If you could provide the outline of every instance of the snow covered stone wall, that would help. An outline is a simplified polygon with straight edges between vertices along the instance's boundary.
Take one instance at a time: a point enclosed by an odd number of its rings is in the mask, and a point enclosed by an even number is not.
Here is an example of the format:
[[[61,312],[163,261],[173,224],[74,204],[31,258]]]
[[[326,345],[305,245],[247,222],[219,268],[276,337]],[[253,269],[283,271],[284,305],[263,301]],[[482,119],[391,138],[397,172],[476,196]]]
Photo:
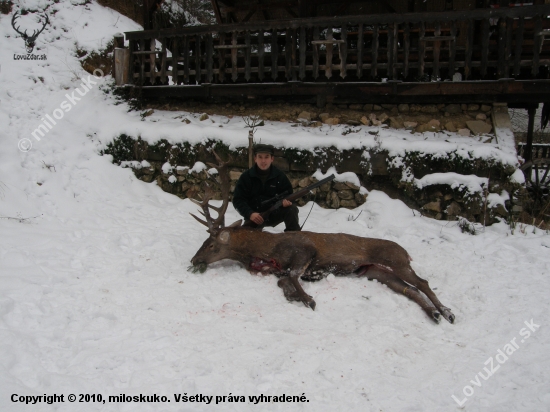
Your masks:
[[[371,188],[381,189],[403,200],[424,215],[440,220],[455,220],[466,219],[471,222],[490,224],[503,219],[509,219],[515,204],[521,203],[522,189],[516,168],[496,157],[484,156],[471,152],[451,149],[430,153],[420,149],[398,152],[372,148],[341,150],[332,147],[305,149],[284,147],[276,148],[274,163],[288,175],[296,191],[332,173],[337,175],[336,180],[313,191],[311,197],[300,199],[299,206],[312,199],[322,207],[336,209],[343,207],[353,209],[363,204]],[[138,178],[149,183],[153,182],[166,191],[182,198],[201,198],[207,184],[213,186],[217,200],[221,195],[215,169],[211,169],[205,165],[214,160],[208,149],[213,147],[225,158],[231,156],[233,160],[230,175],[232,193],[239,176],[248,166],[248,154],[246,148],[236,148],[231,150],[221,142],[213,140],[193,145],[186,143],[171,144],[163,139],[152,145],[139,138],[135,139],[126,135],[122,135],[110,144],[103,153],[113,155],[113,161],[124,167],[131,167]]]

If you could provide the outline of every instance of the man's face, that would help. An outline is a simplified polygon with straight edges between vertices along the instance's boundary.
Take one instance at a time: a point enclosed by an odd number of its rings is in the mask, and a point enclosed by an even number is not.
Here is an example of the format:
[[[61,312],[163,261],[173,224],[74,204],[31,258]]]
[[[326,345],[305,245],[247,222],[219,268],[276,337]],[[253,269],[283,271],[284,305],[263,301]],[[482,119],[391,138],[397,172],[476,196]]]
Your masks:
[[[260,169],[264,171],[268,170],[270,167],[272,163],[274,158],[271,154],[267,153],[256,153],[254,157],[255,162]]]

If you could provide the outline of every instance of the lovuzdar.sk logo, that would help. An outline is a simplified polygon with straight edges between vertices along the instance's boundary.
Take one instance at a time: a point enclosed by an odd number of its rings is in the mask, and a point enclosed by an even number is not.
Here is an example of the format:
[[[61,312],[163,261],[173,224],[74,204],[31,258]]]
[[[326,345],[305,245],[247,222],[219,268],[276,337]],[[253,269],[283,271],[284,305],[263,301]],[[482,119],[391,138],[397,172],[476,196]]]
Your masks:
[[[41,28],[33,30],[32,34],[28,34],[27,29],[21,31],[18,21],[21,16],[27,16],[31,13],[23,14],[19,11],[14,13],[11,21],[13,29],[22,37],[25,43],[25,47],[28,55],[31,55],[34,49],[37,37],[39,36],[49,23],[49,19],[46,13],[40,14],[38,16],[38,21],[42,26]],[[35,56],[39,59],[45,59],[45,55],[43,56]],[[14,55],[15,59],[18,55]]]

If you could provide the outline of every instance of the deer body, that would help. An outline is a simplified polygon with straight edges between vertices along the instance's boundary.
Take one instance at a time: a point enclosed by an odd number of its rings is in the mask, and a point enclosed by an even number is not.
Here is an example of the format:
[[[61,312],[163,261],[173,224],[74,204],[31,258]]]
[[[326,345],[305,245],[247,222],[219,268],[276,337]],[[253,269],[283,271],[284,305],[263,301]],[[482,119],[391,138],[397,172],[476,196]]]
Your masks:
[[[365,276],[369,279],[376,279],[398,292],[404,294],[418,303],[437,322],[441,313],[450,323],[454,322],[454,316],[449,309],[443,306],[429,287],[428,282],[416,275],[410,264],[410,258],[406,250],[394,242],[381,239],[367,238],[346,234],[331,234],[307,232],[289,232],[273,234],[256,229],[241,227],[229,227],[220,230],[218,234],[207,239],[191,261],[193,265],[208,264],[227,259],[238,261],[248,269],[283,276],[278,283],[288,300],[302,301],[305,305],[314,309],[316,305],[312,297],[306,294],[298,280],[303,277],[323,277],[331,273],[338,276],[346,275]],[[420,292],[424,293],[429,299],[428,301]]]
[[[207,226],[210,236],[203,244],[191,261],[194,268],[205,268],[209,264],[225,259],[229,259],[240,262],[251,271],[281,276],[278,283],[288,301],[300,301],[308,307],[315,310],[316,304],[312,297],[305,293],[299,281],[302,278],[318,278],[329,274],[363,276],[371,280],[376,279],[398,293],[403,294],[414,301],[435,321],[439,322],[441,315],[452,324],[455,318],[450,309],[443,306],[429,286],[427,281],[417,276],[410,264],[411,258],[404,248],[393,241],[342,234],[303,232],[267,233],[260,229],[240,226],[241,220],[228,227],[223,227],[224,215],[227,208],[229,196],[229,174],[225,163],[214,153],[220,165],[209,164],[217,168],[221,182],[223,203],[220,207],[211,206],[208,202],[213,195],[209,187],[202,202],[194,201],[202,207],[205,220],[193,215],[195,219]],[[218,212],[218,217],[214,220],[210,215],[210,208]]]
[[[237,260],[247,267],[252,258],[268,259],[276,261],[283,270],[290,271],[299,262],[307,258],[310,262],[305,272],[326,271],[339,275],[349,274],[366,265],[374,265],[391,272],[393,267],[409,265],[408,253],[400,245],[387,240],[367,238],[345,234],[328,234],[308,232],[304,231],[300,232],[270,233],[255,229],[242,227],[225,229],[225,234],[228,238],[225,244],[218,240],[218,253],[208,253],[208,248],[203,246],[195,256],[192,261],[195,265],[201,261],[208,264],[223,259]]]

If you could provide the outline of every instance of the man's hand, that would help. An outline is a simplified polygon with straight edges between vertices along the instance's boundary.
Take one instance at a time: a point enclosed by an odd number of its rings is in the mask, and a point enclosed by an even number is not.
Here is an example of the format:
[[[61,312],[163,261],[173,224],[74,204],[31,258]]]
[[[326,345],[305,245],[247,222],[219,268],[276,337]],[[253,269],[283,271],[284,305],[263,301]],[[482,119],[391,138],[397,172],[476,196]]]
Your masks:
[[[250,220],[255,223],[255,224],[260,225],[264,223],[264,220],[260,214],[260,213],[255,212],[250,215]]]
[[[288,207],[292,205],[292,202],[286,199],[283,199],[282,202],[282,206],[284,207]]]

